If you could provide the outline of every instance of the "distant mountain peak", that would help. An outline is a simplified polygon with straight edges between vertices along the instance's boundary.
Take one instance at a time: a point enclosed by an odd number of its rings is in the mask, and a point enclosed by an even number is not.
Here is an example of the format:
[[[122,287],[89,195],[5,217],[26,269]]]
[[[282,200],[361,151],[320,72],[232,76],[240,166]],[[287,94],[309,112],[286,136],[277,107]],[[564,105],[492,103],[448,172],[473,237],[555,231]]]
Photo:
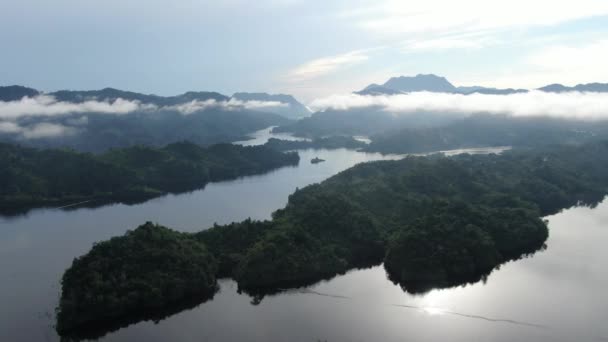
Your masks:
[[[539,90],[547,92],[559,93],[564,92],[578,91],[579,92],[608,92],[608,83],[600,83],[594,82],[596,83],[579,84],[573,87],[569,87],[558,83],[551,84],[537,89]]]
[[[385,83],[382,86],[389,89],[402,92],[430,91],[433,92],[455,92],[456,88],[444,77],[439,76],[432,74],[419,74],[413,77],[407,76],[392,77]]]
[[[392,77],[383,84],[371,84],[362,90],[354,93],[362,95],[392,95],[413,92],[427,91],[432,92],[454,93],[457,92],[457,88],[444,77],[433,74],[418,74],[415,76],[403,76]]]
[[[383,84],[372,83],[360,91],[356,91],[355,94],[376,96],[379,95],[392,95],[424,91],[442,93],[451,93],[468,95],[471,94],[505,95],[528,92],[529,90],[520,88],[516,89],[512,88],[507,88],[503,89],[479,86],[455,86],[444,77],[433,74],[418,74],[415,76],[402,76],[392,77]],[[608,92],[608,83],[597,83],[579,84],[573,87],[569,87],[558,83],[555,83],[536,89],[540,91],[556,93],[576,91],[581,92]]]
[[[5,102],[14,101],[18,101],[25,97],[33,97],[41,94],[39,91],[35,89],[17,85],[12,85],[10,86],[0,86],[0,101],[7,101]]]

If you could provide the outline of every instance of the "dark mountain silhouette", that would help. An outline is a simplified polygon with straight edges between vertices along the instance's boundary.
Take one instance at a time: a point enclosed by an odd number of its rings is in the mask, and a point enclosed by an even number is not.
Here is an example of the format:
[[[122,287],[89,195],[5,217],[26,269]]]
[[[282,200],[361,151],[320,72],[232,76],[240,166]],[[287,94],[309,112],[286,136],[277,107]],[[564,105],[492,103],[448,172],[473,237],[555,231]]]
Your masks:
[[[40,94],[38,90],[22,86],[13,85],[11,86],[0,86],[0,101],[16,101],[20,100],[24,97],[31,97],[36,96]]]
[[[392,89],[376,84],[372,84],[360,91],[354,93],[361,95],[390,95],[403,94],[404,92],[397,90]]]
[[[430,74],[419,74],[418,76],[412,77],[403,76],[390,78],[387,82],[383,84],[384,87],[390,89],[403,92],[415,92],[419,91],[442,92],[448,92],[446,93],[456,92],[456,89],[446,78]]]
[[[283,107],[272,107],[264,108],[265,111],[274,113],[293,119],[305,117],[310,115],[310,110],[291,95],[283,94],[253,93],[241,92],[233,94],[232,98],[243,101],[273,101],[282,103],[288,105]]]
[[[371,84],[362,90],[354,93],[361,95],[392,95],[423,91],[443,93],[472,94],[476,93],[481,94],[504,95],[527,92],[530,90],[508,88],[504,89],[478,86],[460,86],[456,87],[445,78],[432,74],[424,75],[420,74],[413,77],[401,76],[391,78],[383,84]],[[590,83],[588,84],[580,84],[573,87],[565,86],[561,84],[552,84],[536,89],[542,91],[555,93],[575,91],[584,92],[608,92],[608,83]]]
[[[565,92],[577,91],[582,92],[608,92],[608,83],[590,83],[586,84],[579,84],[573,87],[565,86],[561,84],[553,84],[542,87],[537,90],[548,92],[558,93]]]
[[[147,104],[153,104],[159,106],[168,106],[177,105],[194,101],[204,101],[212,99],[218,101],[226,101],[230,98],[217,92],[189,92],[179,95],[165,97],[161,96],[144,94],[111,88],[106,88],[99,90],[79,91],[65,90],[49,93],[49,95],[54,96],[57,100],[61,101],[79,103],[92,100],[99,101],[108,101],[112,102],[120,98],[125,100],[136,101]]]
[[[467,95],[476,93],[480,94],[499,95],[506,95],[518,93],[526,93],[529,91],[525,89],[518,89],[508,88],[504,89],[494,88],[489,88],[483,87],[476,86],[472,87],[458,87],[459,93]],[[471,90],[465,90],[468,88],[474,88]]]

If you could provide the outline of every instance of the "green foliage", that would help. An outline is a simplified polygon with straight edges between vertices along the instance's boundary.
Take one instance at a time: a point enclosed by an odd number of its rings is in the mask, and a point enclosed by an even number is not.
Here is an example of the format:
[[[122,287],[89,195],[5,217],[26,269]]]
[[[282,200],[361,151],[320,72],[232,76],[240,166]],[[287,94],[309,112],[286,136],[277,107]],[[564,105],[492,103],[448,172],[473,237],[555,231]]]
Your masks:
[[[0,202],[2,209],[20,209],[36,206],[74,202],[93,199],[102,200],[129,201],[147,198],[169,192],[187,191],[202,187],[209,182],[235,178],[241,176],[260,173],[283,166],[297,164],[300,157],[295,153],[282,153],[261,146],[249,147],[226,144],[214,145],[206,148],[187,142],[181,142],[168,145],[163,148],[137,146],[121,149],[113,149],[101,155],[96,155],[66,150],[38,150],[0,143]]]
[[[217,288],[216,282],[217,262],[204,245],[186,234],[173,231],[167,228],[147,223],[121,237],[117,237],[94,245],[91,251],[82,257],[75,259],[62,278],[62,294],[57,317],[57,331],[63,334],[82,326],[101,321],[116,319],[135,312],[161,309],[171,304],[191,297],[212,296]]]
[[[465,148],[496,146],[507,146],[530,147],[546,146],[554,144],[579,144],[608,138],[608,124],[604,122],[590,122],[561,119],[552,119],[544,117],[530,118],[521,118],[504,115],[483,115],[479,114],[430,127],[409,127],[378,133],[372,137],[372,143],[366,147],[367,151],[386,153],[418,153]]]
[[[333,136],[329,137],[319,138],[309,141],[304,141],[282,140],[274,138],[269,139],[265,146],[280,151],[285,151],[305,149],[336,149],[340,148],[357,149],[364,148],[366,144],[353,138],[350,136]]]
[[[517,150],[498,155],[478,155],[410,157],[397,161],[386,161],[361,164],[345,171],[319,184],[309,186],[292,194],[285,208],[274,213],[271,227],[246,252],[240,254],[240,264],[235,267],[233,275],[243,289],[255,291],[259,287],[276,287],[323,278],[362,265],[380,262],[387,253],[391,254],[388,269],[394,279],[410,291],[422,290],[430,286],[448,286],[489,271],[500,263],[540,249],[548,235],[546,225],[538,218],[576,204],[596,204],[607,192],[608,176],[601,169],[608,165],[608,143],[598,143],[579,147],[564,147],[533,151]],[[444,252],[429,260],[427,250],[441,245]],[[402,251],[400,246],[416,245],[423,240],[420,248]]]
[[[241,261],[248,248],[263,237],[265,233],[272,228],[272,223],[268,221],[253,221],[249,219],[239,223],[234,223],[222,226],[214,225],[216,226],[198,233],[194,236],[200,241],[203,242],[218,259],[219,265],[218,277],[228,277],[232,275],[235,268]]]
[[[608,141],[578,147],[563,147],[540,150],[513,150],[500,155],[477,155],[410,157],[397,161],[385,161],[361,164],[340,173],[319,184],[308,186],[291,195],[285,208],[275,212],[271,221],[246,221],[213,228],[193,235],[172,232],[149,224],[123,237],[96,245],[90,253],[77,260],[65,274],[59,319],[67,321],[102,318],[109,312],[119,313],[131,308],[154,308],[153,303],[167,303],[187,292],[188,279],[211,279],[215,277],[233,277],[241,289],[256,295],[311,283],[353,269],[383,262],[390,278],[408,291],[416,292],[478,280],[503,262],[534,252],[542,247],[548,235],[548,229],[540,217],[577,204],[596,205],[608,191]],[[128,158],[149,173],[147,159]],[[203,263],[209,273],[197,273],[195,278],[189,277]],[[192,155],[197,150],[179,149],[183,155]],[[135,276],[122,276],[126,269]],[[179,288],[175,296],[170,288]],[[150,265],[161,265],[160,271]],[[229,147],[217,146],[222,151]]]
[[[537,212],[524,209],[501,208],[497,209],[479,205],[471,205],[461,202],[451,202],[443,201],[432,205],[428,214],[401,228],[391,237],[384,263],[391,278],[402,285],[407,290],[413,292],[423,291],[435,287],[449,286],[469,279],[473,279],[490,271],[498,264],[512,257],[518,257],[524,253],[533,252],[542,246],[547,237],[547,230]]]

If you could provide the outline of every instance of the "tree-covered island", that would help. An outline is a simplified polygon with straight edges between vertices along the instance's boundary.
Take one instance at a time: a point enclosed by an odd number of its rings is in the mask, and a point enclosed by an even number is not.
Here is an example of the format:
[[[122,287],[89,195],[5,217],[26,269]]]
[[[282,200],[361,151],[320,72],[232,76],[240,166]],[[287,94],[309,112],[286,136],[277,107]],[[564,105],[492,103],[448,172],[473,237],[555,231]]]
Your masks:
[[[284,166],[295,165],[300,161],[297,153],[283,153],[262,146],[246,147],[228,144],[220,144],[204,147],[188,142],[172,143],[162,148],[137,146],[110,150],[102,154],[83,153],[70,150],[58,150],[52,149],[42,150],[7,144],[0,144],[0,207],[3,214],[19,213],[33,207],[48,206],[59,206],[85,201],[94,200],[94,204],[110,201],[127,203],[140,201],[171,192],[191,191],[203,187],[210,182],[232,179],[243,176],[262,173]]]
[[[247,221],[212,228],[193,234],[180,233],[149,224],[143,225],[122,237],[96,244],[88,254],[76,259],[63,276],[57,326],[60,335],[69,334],[93,322],[119,318],[141,310],[150,310],[184,300],[197,292],[212,293],[217,277],[235,278],[241,290],[255,294],[308,284],[358,267],[384,263],[388,276],[405,290],[416,293],[432,288],[453,286],[478,279],[500,264],[542,248],[549,233],[542,217],[575,205],[595,205],[608,191],[608,141],[578,146],[566,146],[534,150],[512,150],[499,155],[476,155],[408,157],[398,161],[384,161],[359,164],[320,183],[308,186],[291,195],[285,208],[276,211],[270,221]]]

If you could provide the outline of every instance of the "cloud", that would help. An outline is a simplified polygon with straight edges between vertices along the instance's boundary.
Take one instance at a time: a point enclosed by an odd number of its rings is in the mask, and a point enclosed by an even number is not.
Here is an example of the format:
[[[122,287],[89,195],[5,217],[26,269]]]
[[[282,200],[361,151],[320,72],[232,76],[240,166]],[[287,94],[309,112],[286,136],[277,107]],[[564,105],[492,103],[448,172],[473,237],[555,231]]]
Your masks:
[[[96,113],[112,115],[122,115],[137,111],[149,111],[162,110],[177,111],[185,115],[211,108],[219,108],[223,110],[240,110],[244,109],[259,110],[281,107],[288,107],[290,104],[277,101],[244,101],[233,99],[226,101],[217,101],[213,99],[202,101],[194,101],[174,106],[158,107],[154,105],[125,100],[120,98],[112,102],[96,101],[88,101],[81,103],[61,102],[50,96],[43,95],[31,98],[26,97],[18,101],[6,102],[0,101],[0,134],[5,134],[17,136],[22,139],[36,139],[62,137],[78,133],[85,126],[89,124],[88,113]],[[31,123],[30,117],[57,117],[77,113],[79,117],[68,117],[63,124],[46,122]]]
[[[295,68],[287,74],[287,78],[292,81],[303,81],[312,79],[327,75],[341,69],[367,60],[368,56],[361,49],[343,54],[315,59],[310,61]]]
[[[0,133],[20,133],[22,130],[22,128],[18,125],[12,122],[0,122]]]
[[[21,133],[24,138],[28,139],[49,138],[62,136],[69,135],[75,133],[75,128],[58,124],[50,123],[40,123],[29,127],[24,128]]]
[[[189,114],[211,108],[221,108],[227,110],[235,110],[244,109],[261,110],[280,107],[288,107],[290,104],[277,101],[242,101],[234,99],[227,101],[217,101],[213,99],[202,101],[197,100],[173,106],[158,107],[151,104],[144,104],[137,101],[131,101],[119,98],[112,102],[92,100],[80,103],[64,102],[58,101],[51,96],[44,95],[35,97],[25,97],[18,101],[4,102],[0,101],[0,121],[15,120],[25,117],[48,116],[53,117],[77,113],[80,114],[93,113],[121,115],[137,111],[175,110],[185,114]],[[71,119],[70,123],[76,126],[87,124],[88,118],[84,116],[77,119]],[[3,129],[0,125],[0,132],[4,132],[10,129],[6,124]]]
[[[559,118],[586,119],[592,120],[603,119],[608,119],[608,93],[587,93],[573,92],[556,94],[537,91],[526,93],[507,95],[495,95],[475,94],[469,95],[421,92],[390,96],[368,96],[352,94],[344,95],[336,95],[325,98],[314,100],[310,105],[314,110],[321,111],[329,109],[344,110],[359,108],[374,107],[396,114],[424,111],[465,114],[481,113],[504,114],[516,116],[547,116]]]
[[[51,123],[40,123],[28,126],[21,126],[13,122],[0,122],[0,133],[18,135],[22,138],[27,139],[31,139],[50,138],[64,136],[73,134],[77,131],[74,127],[70,127],[59,124]]]
[[[163,109],[176,110],[183,114],[191,114],[195,112],[205,110],[211,108],[220,108],[226,110],[238,110],[242,109],[261,110],[282,107],[288,107],[290,104],[277,101],[259,101],[255,100],[249,101],[243,101],[235,99],[231,99],[228,101],[218,101],[213,99],[203,101],[195,100],[186,103],[168,107],[164,107]]]
[[[361,28],[381,34],[432,33],[461,32],[487,30],[522,29],[533,27],[549,26],[585,18],[608,15],[608,2],[595,0],[564,1],[546,0],[537,0],[533,1],[523,0],[499,1],[473,0],[450,1],[440,0],[429,0],[418,2],[413,7],[411,3],[398,0],[370,1],[368,6],[355,11],[345,11],[341,17],[356,21]]]
[[[150,105],[143,105],[136,101],[130,101],[119,98],[113,102],[93,101],[86,101],[82,103],[60,102],[51,96],[44,95],[33,97],[25,97],[18,101],[4,102],[0,102],[0,120],[13,120],[27,116],[59,116],[74,113],[86,113],[125,114],[138,110],[147,109],[151,109]]]

